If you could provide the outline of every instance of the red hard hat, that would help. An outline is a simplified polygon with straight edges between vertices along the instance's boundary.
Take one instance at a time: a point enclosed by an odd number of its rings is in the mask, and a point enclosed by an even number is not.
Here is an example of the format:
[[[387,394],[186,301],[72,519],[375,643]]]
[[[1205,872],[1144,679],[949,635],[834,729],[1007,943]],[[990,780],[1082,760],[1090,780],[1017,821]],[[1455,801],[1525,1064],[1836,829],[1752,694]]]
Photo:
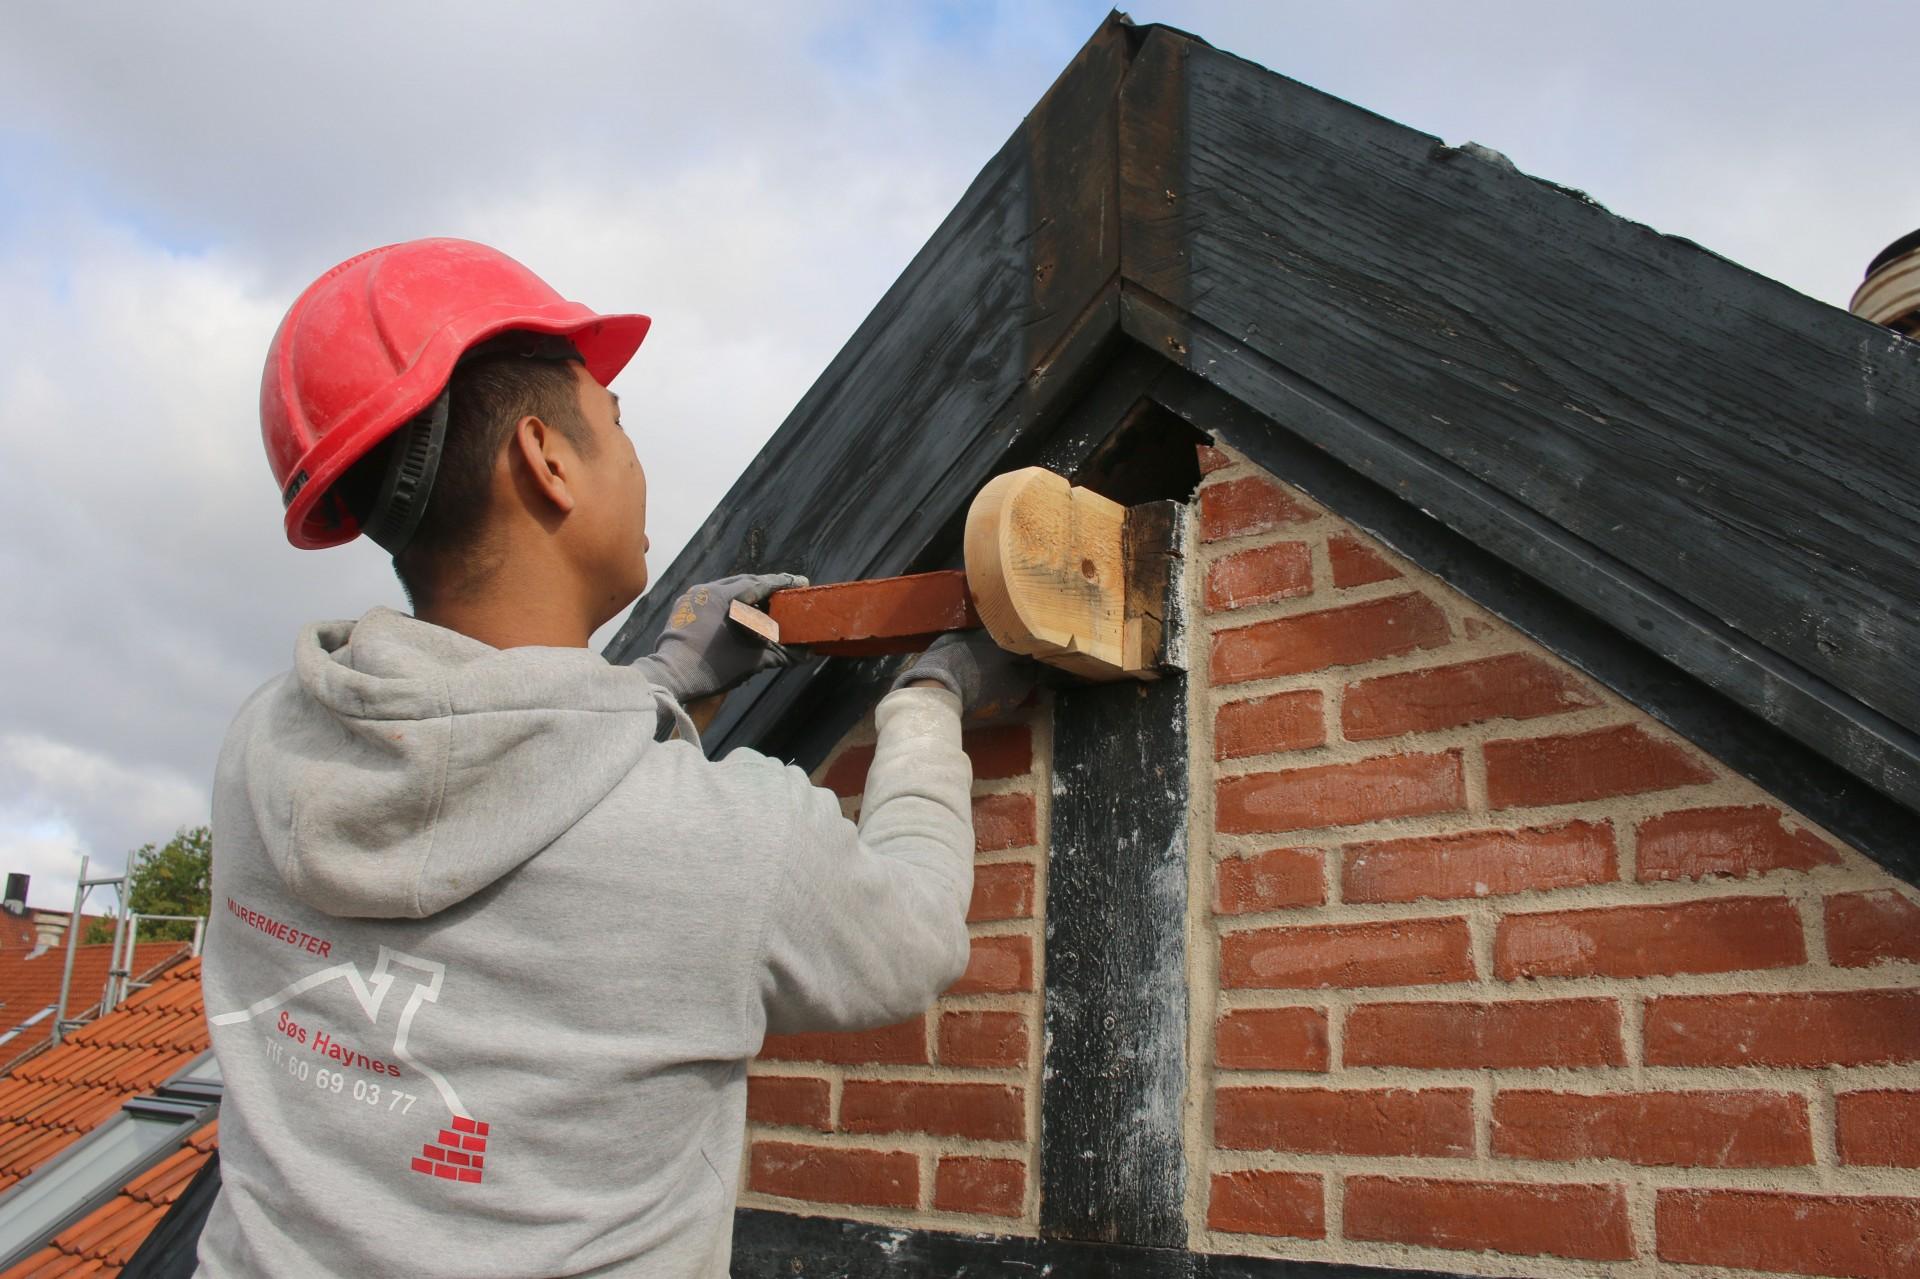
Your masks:
[[[492,248],[459,239],[433,238],[377,248],[337,265],[309,286],[292,305],[272,340],[261,384],[262,439],[284,502],[286,537],[298,548],[320,548],[349,542],[361,532],[357,517],[329,493],[338,479],[386,438],[434,404],[464,351],[508,330],[558,335],[570,340],[591,375],[604,386],[625,366],[651,326],[649,316],[600,314],[564,298],[520,263]]]

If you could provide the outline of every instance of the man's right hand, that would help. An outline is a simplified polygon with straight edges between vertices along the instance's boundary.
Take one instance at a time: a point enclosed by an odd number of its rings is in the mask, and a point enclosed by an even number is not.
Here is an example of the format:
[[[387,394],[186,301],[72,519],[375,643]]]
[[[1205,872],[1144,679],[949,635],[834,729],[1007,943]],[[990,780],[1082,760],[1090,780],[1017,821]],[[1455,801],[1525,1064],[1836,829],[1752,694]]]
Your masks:
[[[1012,710],[1034,689],[1040,667],[1033,659],[1005,651],[983,628],[945,633],[895,678],[893,689],[922,681],[936,683],[954,693],[960,700],[968,718],[987,719]]]
[[[791,665],[794,655],[728,623],[728,607],[736,599],[748,604],[762,604],[774,591],[808,585],[806,577],[790,574],[735,575],[695,586],[677,599],[655,652],[634,662],[652,682],[666,688],[682,705],[732,688],[759,671]]]

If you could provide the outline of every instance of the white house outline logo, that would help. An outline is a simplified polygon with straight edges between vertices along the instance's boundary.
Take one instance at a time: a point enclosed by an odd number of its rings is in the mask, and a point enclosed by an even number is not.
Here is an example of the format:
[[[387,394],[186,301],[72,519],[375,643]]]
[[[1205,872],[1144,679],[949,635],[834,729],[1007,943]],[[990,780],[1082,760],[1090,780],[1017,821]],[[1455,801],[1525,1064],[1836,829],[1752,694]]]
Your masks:
[[[371,1024],[377,1022],[379,1011],[397,979],[392,967],[410,968],[423,975],[415,980],[397,1022],[393,1050],[394,1056],[432,1083],[453,1116],[471,1119],[447,1078],[412,1055],[407,1044],[413,1020],[423,1002],[437,1002],[445,975],[445,965],[397,951],[382,945],[370,976],[363,977],[356,963],[349,961],[323,968],[242,1009],[211,1016],[212,1025],[230,1025],[245,1022],[267,1013],[301,994],[336,980],[344,979]]]

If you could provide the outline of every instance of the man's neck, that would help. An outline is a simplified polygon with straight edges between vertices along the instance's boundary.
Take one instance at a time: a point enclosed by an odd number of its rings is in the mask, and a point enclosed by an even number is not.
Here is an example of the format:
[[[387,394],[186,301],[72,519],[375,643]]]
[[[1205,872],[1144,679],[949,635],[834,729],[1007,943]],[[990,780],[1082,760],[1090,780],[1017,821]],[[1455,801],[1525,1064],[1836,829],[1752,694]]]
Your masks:
[[[415,616],[428,623],[450,629],[498,649],[532,646],[587,648],[590,644],[592,627],[577,608],[550,598],[504,600],[495,598],[437,604],[417,610]]]

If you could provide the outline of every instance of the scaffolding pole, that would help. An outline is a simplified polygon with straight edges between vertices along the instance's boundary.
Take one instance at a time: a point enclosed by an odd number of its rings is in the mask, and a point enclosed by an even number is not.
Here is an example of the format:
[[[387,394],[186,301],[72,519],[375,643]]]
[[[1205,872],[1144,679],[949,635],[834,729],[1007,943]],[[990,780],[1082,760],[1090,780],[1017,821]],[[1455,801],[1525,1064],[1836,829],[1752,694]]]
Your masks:
[[[67,1019],[73,972],[85,901],[92,888],[109,885],[119,888],[124,885],[125,877],[119,876],[88,879],[87,874],[91,856],[83,855],[75,895],[73,910],[67,926],[66,947],[60,991],[51,1033],[52,1044],[58,1045],[64,1040],[66,1032],[85,1023]],[[118,953],[121,930],[124,926],[123,911],[116,911],[115,955]],[[114,978],[110,972],[102,999],[103,1004],[113,987]]]

